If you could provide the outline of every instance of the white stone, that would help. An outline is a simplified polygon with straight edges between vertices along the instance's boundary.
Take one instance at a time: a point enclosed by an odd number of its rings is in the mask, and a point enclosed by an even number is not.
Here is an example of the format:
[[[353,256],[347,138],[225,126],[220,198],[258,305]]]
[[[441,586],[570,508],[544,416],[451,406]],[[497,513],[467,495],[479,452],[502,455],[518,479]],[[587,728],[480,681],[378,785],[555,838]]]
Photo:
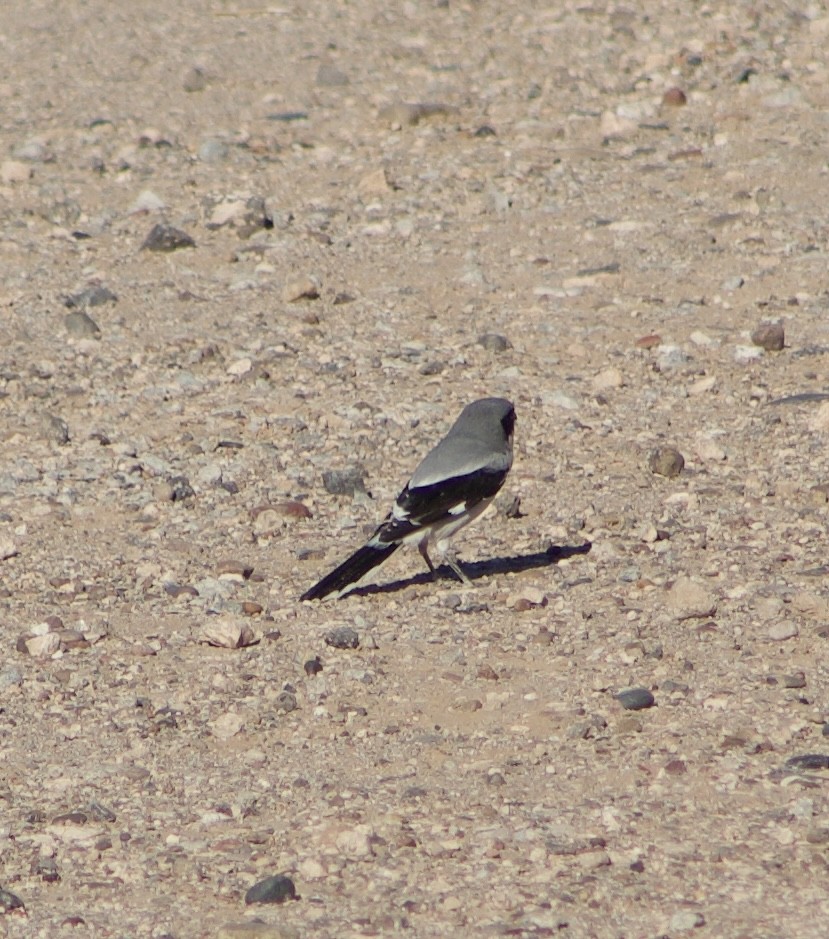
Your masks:
[[[600,391],[618,388],[623,386],[624,382],[623,376],[621,370],[616,367],[609,367],[596,374],[592,381],[592,386],[594,391]]]
[[[254,638],[252,628],[245,623],[240,622],[231,617],[222,616],[218,617],[211,617],[202,628],[200,640],[214,646],[234,649],[243,647],[251,644]]]
[[[716,607],[716,601],[713,595],[700,584],[685,576],[679,576],[668,593],[668,603],[674,609],[695,616],[709,616]]]
[[[166,204],[163,199],[150,190],[143,190],[138,196],[129,209],[130,214],[159,211],[165,208]]]
[[[27,640],[25,644],[29,655],[35,658],[46,658],[50,657],[60,650],[60,639],[57,633],[48,633],[40,636],[34,636]]]
[[[242,729],[244,725],[244,717],[238,713],[226,712],[210,722],[210,727],[213,735],[220,739],[229,739],[238,734]]]
[[[740,364],[746,364],[757,361],[763,356],[764,349],[751,345],[737,345],[734,350],[734,360]]]
[[[795,623],[785,620],[781,620],[770,626],[768,630],[768,636],[771,641],[785,641],[796,637],[799,633],[798,627]]]
[[[237,220],[243,217],[247,209],[245,201],[237,200],[236,201],[224,202],[215,207],[208,221],[208,225],[212,227],[220,227]]]
[[[227,369],[227,373],[234,376],[239,377],[246,374],[252,370],[252,359],[245,357],[232,362]]]
[[[33,176],[33,168],[28,164],[21,161],[8,160],[3,162],[0,168],[0,178],[4,184],[11,184],[25,182]]]

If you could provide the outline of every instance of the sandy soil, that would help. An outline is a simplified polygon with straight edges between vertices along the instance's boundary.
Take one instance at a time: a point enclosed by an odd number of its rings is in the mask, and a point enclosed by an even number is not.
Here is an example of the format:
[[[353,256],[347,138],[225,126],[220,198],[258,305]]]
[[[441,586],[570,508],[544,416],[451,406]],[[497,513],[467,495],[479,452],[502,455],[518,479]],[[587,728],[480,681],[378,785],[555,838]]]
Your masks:
[[[812,937],[827,919],[829,643],[829,402],[828,254],[829,14],[826,4],[417,2],[34,2],[0,7],[0,440],[0,887],[0,936],[28,937],[360,937],[365,936]],[[511,397],[518,411],[517,456],[502,502],[457,539],[475,584],[428,580],[416,551],[398,551],[366,590],[337,602],[299,603],[298,596],[358,544],[465,403],[488,394]],[[291,877],[299,900],[246,905],[246,890],[275,873]],[[330,493],[322,474],[357,467],[368,492]],[[660,476],[655,459],[670,446],[685,457],[680,475]],[[629,687],[652,694],[654,707],[628,710],[616,695]],[[329,644],[343,626],[358,633],[357,649]],[[147,238],[157,224],[182,234]]]

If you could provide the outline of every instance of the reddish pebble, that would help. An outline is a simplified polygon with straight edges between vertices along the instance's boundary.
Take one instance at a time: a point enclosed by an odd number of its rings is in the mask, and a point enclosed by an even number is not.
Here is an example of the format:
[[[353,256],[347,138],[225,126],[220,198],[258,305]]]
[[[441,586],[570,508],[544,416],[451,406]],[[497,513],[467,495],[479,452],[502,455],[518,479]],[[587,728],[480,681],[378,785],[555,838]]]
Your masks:
[[[660,335],[656,334],[648,334],[650,335],[643,336],[636,340],[635,345],[639,348],[648,349],[656,347],[662,343],[662,339]]]
[[[282,515],[295,518],[311,518],[312,514],[308,507],[302,503],[292,500],[288,500],[276,504],[272,506],[273,510]]]
[[[780,351],[784,348],[785,342],[785,333],[783,324],[780,322],[763,322],[752,332],[751,337],[753,344],[767,351]]]
[[[665,92],[663,96],[663,104],[667,106],[676,107],[686,106],[687,102],[687,97],[683,90],[677,87],[672,87]]]

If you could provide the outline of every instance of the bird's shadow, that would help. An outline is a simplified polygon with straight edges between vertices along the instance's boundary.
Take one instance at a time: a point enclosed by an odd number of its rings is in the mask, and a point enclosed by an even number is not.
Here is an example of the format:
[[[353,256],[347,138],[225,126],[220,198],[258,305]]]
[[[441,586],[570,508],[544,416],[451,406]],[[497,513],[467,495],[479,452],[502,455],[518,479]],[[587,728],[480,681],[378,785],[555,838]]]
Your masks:
[[[564,546],[551,545],[544,551],[530,554],[507,557],[498,557],[476,562],[464,562],[461,567],[472,582],[495,574],[518,573],[527,570],[551,566],[569,557],[588,554],[592,547],[592,542],[586,542],[580,545]],[[434,579],[427,571],[407,578],[377,585],[372,584],[357,588],[349,592],[346,596],[364,596],[397,592],[411,586],[433,583]],[[454,573],[447,565],[441,565],[436,572],[438,581],[449,581],[461,585]]]

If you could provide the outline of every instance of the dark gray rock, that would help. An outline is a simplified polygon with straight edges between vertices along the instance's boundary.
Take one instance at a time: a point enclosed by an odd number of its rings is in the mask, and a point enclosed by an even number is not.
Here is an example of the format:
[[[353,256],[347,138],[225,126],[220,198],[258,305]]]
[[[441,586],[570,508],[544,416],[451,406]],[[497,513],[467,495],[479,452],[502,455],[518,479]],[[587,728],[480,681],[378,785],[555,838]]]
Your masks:
[[[70,433],[68,424],[64,419],[56,415],[45,415],[44,420],[44,433],[47,439],[61,446],[66,445],[70,439]]]
[[[641,687],[637,687],[622,690],[614,696],[625,710],[638,710],[650,708],[656,704],[655,699],[652,693],[647,689]]]
[[[169,225],[158,223],[150,231],[141,246],[142,250],[146,250],[158,252],[171,252],[182,248],[195,247],[195,241],[190,235],[181,230]]]
[[[288,900],[299,900],[295,886],[290,877],[281,874],[269,877],[253,885],[245,895],[245,903],[249,905],[257,903],[281,904]]]
[[[310,677],[320,673],[323,669],[323,666],[318,655],[311,659],[307,660],[304,664],[304,672]]]
[[[107,288],[99,285],[90,287],[78,293],[67,296],[64,301],[65,306],[71,309],[76,308],[83,309],[117,302],[118,298],[116,294]]]
[[[676,449],[672,447],[660,447],[655,449],[649,454],[648,461],[649,467],[654,474],[661,475],[669,478],[673,478],[679,475],[684,468],[685,462],[683,455]]]
[[[360,641],[358,632],[351,627],[336,627],[328,632],[325,637],[326,644],[335,648],[342,649],[357,649]]]
[[[786,760],[785,765],[786,769],[818,770],[829,769],[829,755],[825,754],[810,753],[808,754],[796,755]]]
[[[481,334],[478,339],[478,344],[489,351],[500,353],[504,352],[512,348],[512,343],[504,335],[492,332]]]
[[[81,310],[76,310],[64,316],[64,324],[69,335],[77,339],[99,339],[101,335],[101,331],[97,323],[85,312]]]
[[[767,351],[780,351],[784,348],[785,342],[785,331],[782,322],[765,322],[758,325],[751,334],[751,339],[753,344]]]
[[[366,490],[362,467],[357,465],[338,470],[331,470],[323,472],[323,484],[327,492],[336,495],[348,495],[352,497],[356,494],[365,494]]]
[[[169,479],[171,501],[180,502],[194,499],[196,494],[189,481],[185,476],[177,476]]]
[[[297,709],[298,705],[297,699],[295,694],[284,689],[277,697],[276,702],[276,709],[285,713],[289,713]]]
[[[0,887],[0,911],[7,913],[17,910],[25,911],[25,907],[23,901],[16,895]]]

